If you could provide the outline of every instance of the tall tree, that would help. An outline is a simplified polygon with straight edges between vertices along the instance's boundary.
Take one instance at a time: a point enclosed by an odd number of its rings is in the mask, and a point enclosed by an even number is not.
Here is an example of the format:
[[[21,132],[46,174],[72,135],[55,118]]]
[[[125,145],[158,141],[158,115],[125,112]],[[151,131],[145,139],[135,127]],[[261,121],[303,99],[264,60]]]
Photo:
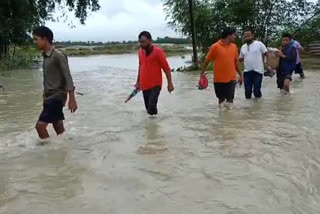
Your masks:
[[[289,1],[285,0],[194,0],[195,5],[195,22],[198,41],[198,45],[205,51],[215,41],[219,38],[219,34],[225,26],[231,26],[236,27],[240,35],[248,27],[255,29],[259,38],[263,41],[267,43],[272,40],[285,30],[293,31],[307,19],[314,14],[319,7],[319,4],[312,1],[300,0],[293,0]],[[187,3],[185,0],[163,0],[169,23],[175,30],[180,32],[187,36],[191,36]]]
[[[196,66],[198,63],[197,44],[196,46],[196,33],[195,28],[194,13],[193,15],[194,11],[193,2],[192,0],[188,0],[189,8],[190,19],[190,23],[192,38],[193,54],[193,61]]]
[[[88,11],[97,11],[100,7],[97,0],[1,0],[0,3],[0,60],[2,54],[6,53],[10,44],[15,44],[23,41],[28,38],[28,35],[34,27],[43,23],[48,20],[53,20],[53,13],[58,9],[62,7],[67,9],[72,12],[74,12],[75,17],[79,19],[81,23],[84,23],[88,15]]]

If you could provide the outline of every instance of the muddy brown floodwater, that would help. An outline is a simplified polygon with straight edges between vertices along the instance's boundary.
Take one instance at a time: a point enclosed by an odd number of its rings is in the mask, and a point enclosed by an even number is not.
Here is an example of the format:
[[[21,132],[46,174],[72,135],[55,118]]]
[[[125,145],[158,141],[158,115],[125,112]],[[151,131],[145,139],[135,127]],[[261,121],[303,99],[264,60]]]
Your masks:
[[[0,214],[89,214],[238,214],[316,214],[320,212],[320,135],[319,126],[320,110],[320,72],[308,71],[306,80],[301,80],[296,76],[292,84],[293,96],[282,96],[276,88],[275,79],[265,78],[263,86],[264,96],[262,100],[245,101],[243,88],[237,88],[235,107],[232,111],[218,110],[212,84],[208,90],[200,91],[195,88],[199,74],[187,73],[173,73],[176,90],[171,96],[165,89],[161,94],[159,106],[160,114],[157,119],[151,119],[145,113],[141,93],[128,104],[123,103],[136,79],[137,55],[132,55],[76,57],[69,59],[77,89],[86,95],[77,97],[80,108],[75,115],[66,112],[66,135],[52,138],[48,146],[36,146],[39,141],[33,128],[41,108],[42,73],[39,69],[16,71],[11,77],[2,78],[7,91],[0,93]],[[169,61],[174,68],[185,64],[185,59],[171,57]]]

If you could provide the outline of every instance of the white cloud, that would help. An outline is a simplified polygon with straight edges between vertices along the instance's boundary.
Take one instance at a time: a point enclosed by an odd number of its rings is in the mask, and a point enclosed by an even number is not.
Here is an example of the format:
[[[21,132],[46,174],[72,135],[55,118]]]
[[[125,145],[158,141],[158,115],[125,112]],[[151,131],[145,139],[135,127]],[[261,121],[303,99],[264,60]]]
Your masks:
[[[77,23],[75,28],[69,28],[68,23],[56,22],[48,22],[47,24],[54,32],[56,41],[69,41],[67,40],[76,41],[113,41],[132,40],[136,40],[138,33],[145,29],[152,33],[154,38],[168,36],[177,36],[172,29],[167,26],[161,0],[100,0],[101,9],[97,12],[91,14],[86,21],[85,25],[81,25],[72,15],[69,15],[69,22]]]

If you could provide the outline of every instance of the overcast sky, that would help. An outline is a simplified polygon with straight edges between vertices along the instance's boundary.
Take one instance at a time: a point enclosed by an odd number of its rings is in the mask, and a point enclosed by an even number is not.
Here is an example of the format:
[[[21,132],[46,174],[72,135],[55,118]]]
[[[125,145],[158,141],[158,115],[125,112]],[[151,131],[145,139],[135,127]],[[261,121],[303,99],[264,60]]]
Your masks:
[[[88,19],[86,21],[85,25],[81,25],[78,20],[74,18],[71,13],[68,17],[69,20],[65,23],[61,20],[58,22],[48,22],[47,24],[54,32],[56,41],[104,41],[102,42],[111,41],[137,40],[137,36],[141,31],[146,30],[150,31],[154,38],[168,36],[175,37],[179,37],[182,35],[177,34],[166,25],[166,17],[161,0],[99,0],[101,6],[100,10],[89,15]],[[75,28],[70,28],[71,21],[75,26]],[[315,2],[317,0],[307,0]],[[60,14],[58,10],[56,14]]]
[[[91,14],[86,21],[85,25],[82,25],[70,14],[67,23],[63,23],[63,21],[57,22],[48,22],[47,26],[51,28],[54,32],[56,41],[104,41],[102,42],[111,41],[137,40],[137,35],[143,30],[147,30],[151,32],[154,38],[168,36],[179,36],[172,29],[167,26],[165,18],[166,17],[161,0],[100,0],[101,9],[97,12]],[[69,27],[71,21],[76,26],[74,29]]]

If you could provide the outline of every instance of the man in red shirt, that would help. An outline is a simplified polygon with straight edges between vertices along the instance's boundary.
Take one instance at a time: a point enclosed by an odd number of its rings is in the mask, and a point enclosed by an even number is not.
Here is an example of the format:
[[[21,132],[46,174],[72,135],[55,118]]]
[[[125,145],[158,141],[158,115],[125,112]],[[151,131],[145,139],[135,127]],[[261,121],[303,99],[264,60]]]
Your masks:
[[[145,105],[147,112],[151,115],[155,115],[158,113],[157,106],[158,99],[162,86],[162,69],[165,73],[167,78],[168,84],[168,91],[171,93],[174,89],[173,82],[172,84],[171,70],[168,64],[165,53],[161,48],[157,46],[152,44],[152,37],[150,33],[146,31],[144,31],[139,34],[140,49],[138,53],[139,59],[139,68],[137,81],[136,88],[140,88],[143,92],[144,99]]]

